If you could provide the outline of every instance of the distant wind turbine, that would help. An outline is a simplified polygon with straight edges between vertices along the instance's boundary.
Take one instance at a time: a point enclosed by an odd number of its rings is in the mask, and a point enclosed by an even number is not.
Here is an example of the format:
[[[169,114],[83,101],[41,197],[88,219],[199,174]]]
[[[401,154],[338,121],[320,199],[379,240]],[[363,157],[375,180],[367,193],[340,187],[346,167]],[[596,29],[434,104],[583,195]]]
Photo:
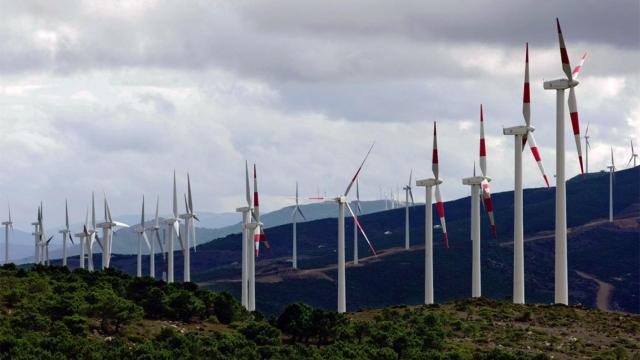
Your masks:
[[[364,159],[346,189],[344,195],[335,198],[339,208],[338,217],[338,247],[337,251],[338,257],[338,287],[337,310],[340,314],[346,312],[346,293],[345,270],[345,205],[351,214],[356,224],[365,238],[374,255],[376,254],[357,217],[349,205],[347,198],[349,192],[356,181],[361,170],[373,147],[373,144],[372,144]]]
[[[157,196],[156,207],[155,214],[154,223],[151,229],[153,231],[154,237],[158,244],[160,248],[162,256],[166,261],[166,257],[160,237],[159,233],[160,229],[159,218],[159,196]],[[156,252],[154,238],[150,242],[150,276],[155,279],[155,273],[156,275],[155,266],[155,258]]]
[[[609,222],[613,222],[613,185],[615,177],[615,170],[616,170],[615,166],[613,153],[613,149],[611,147],[611,165],[607,166],[609,170],[610,174],[609,199]]]
[[[151,245],[148,238],[146,234],[145,221],[145,199],[143,194],[142,200],[141,213],[141,220],[139,225],[134,228],[134,230],[138,235],[138,243],[137,262],[136,273],[137,277],[142,277],[142,241],[144,240],[149,250],[151,249]]]
[[[180,227],[178,215],[177,193],[176,182],[176,174],[174,169],[173,180],[173,192],[172,196],[173,200],[172,207],[172,217],[165,220],[165,224],[167,225],[168,238],[167,243],[168,268],[167,281],[169,283],[174,283],[174,237],[179,238],[180,234],[179,229]]]
[[[353,230],[354,246],[353,261],[353,265],[357,265],[359,260],[358,257],[358,228],[356,223],[354,219]],[[360,216],[363,212],[361,207],[359,191],[359,179],[356,179],[356,199],[355,203],[356,207],[356,213]]]
[[[585,173],[589,174],[589,151],[591,148],[589,138],[590,140],[590,136],[588,135],[590,124],[590,122],[588,122],[585,132],[584,136],[585,142]]]
[[[9,262],[9,231],[10,229],[12,233],[13,232],[13,228],[11,214],[11,209],[9,204],[8,207],[8,221],[2,222],[2,226],[3,224],[5,228],[5,253],[4,264],[8,264]]]
[[[71,241],[73,245],[73,240],[69,226],[69,222],[68,203],[66,199],[65,200],[65,228],[59,231],[59,233],[63,234],[63,253],[62,264],[63,266],[67,266],[67,243],[68,237]]]
[[[297,215],[299,214],[302,218],[302,219],[306,220],[306,218],[302,212],[299,203],[299,199],[298,184],[296,181],[295,201],[295,205],[292,212],[291,216],[292,222],[292,232],[293,236],[292,245],[292,267],[297,270]]]
[[[245,190],[246,206],[242,207],[236,208],[236,212],[242,213],[242,233],[241,256],[241,266],[242,270],[241,277],[241,304],[248,310],[248,293],[249,289],[248,282],[248,265],[253,254],[252,246],[253,240],[248,235],[248,225],[251,221],[250,216],[252,209],[252,203],[250,191],[250,187],[247,161],[245,161]]]
[[[106,193],[104,193],[104,222],[96,225],[103,229],[102,259],[102,268],[103,270],[110,267],[110,261],[112,253],[113,245],[113,233],[115,227],[129,227],[128,225],[123,223],[119,222],[113,220],[108,201]]]
[[[411,206],[415,205],[414,199],[413,197],[411,184],[412,182],[412,169],[410,173],[409,182],[402,188],[405,192],[405,250],[409,250],[410,246],[410,240],[409,207],[409,197],[411,200]]]
[[[632,161],[633,161],[633,167],[636,167],[636,160],[638,156],[638,154],[636,154],[634,149],[633,142],[634,141],[630,140],[631,150],[631,155],[629,160],[627,164],[627,168],[629,166]]]

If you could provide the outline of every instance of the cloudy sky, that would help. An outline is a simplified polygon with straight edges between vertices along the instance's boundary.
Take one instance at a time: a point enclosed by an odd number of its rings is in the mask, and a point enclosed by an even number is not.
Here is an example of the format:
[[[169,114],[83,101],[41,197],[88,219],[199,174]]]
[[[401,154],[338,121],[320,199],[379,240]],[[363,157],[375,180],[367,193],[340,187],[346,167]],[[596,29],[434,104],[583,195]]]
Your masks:
[[[107,192],[114,214],[137,214],[141,195],[161,196],[162,212],[168,212],[172,169],[178,171],[180,187],[185,188],[187,170],[192,176],[197,211],[228,212],[242,205],[244,160],[258,163],[262,207],[271,210],[290,204],[296,179],[303,195],[314,195],[318,188],[329,195],[341,193],[371,142],[377,142],[361,179],[362,198],[371,199],[406,182],[411,168],[418,177],[430,176],[431,127],[435,120],[439,125],[439,145],[445,198],[465,197],[469,190],[461,184],[461,178],[472,174],[473,161],[477,159],[479,104],[484,103],[488,153],[488,173],[494,180],[494,192],[513,189],[513,139],[502,135],[502,127],[522,124],[521,107],[525,41],[531,44],[532,121],[550,180],[555,172],[555,93],[543,90],[542,80],[562,77],[554,18],[560,18],[573,65],[584,51],[589,53],[577,92],[582,128],[589,122],[592,139],[590,171],[603,170],[613,145],[617,164],[626,165],[631,137],[640,149],[640,24],[639,1],[446,1],[289,1],[164,1],[0,1],[0,185],[2,201],[11,201],[16,227],[28,229],[40,200],[45,202],[47,222],[61,224],[65,197],[70,201],[72,221],[82,219],[92,191]],[[544,185],[530,153],[525,154],[525,186],[535,187]],[[567,175],[579,173],[575,147],[567,120]],[[424,191],[418,188],[415,195],[422,199]]]

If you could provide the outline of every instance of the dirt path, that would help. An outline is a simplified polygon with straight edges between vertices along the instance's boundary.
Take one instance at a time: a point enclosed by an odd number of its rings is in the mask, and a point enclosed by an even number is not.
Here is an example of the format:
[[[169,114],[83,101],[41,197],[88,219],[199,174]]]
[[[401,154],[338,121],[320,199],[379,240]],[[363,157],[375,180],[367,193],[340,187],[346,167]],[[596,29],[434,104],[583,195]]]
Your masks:
[[[611,311],[609,305],[610,301],[611,293],[614,288],[614,286],[595,277],[595,276],[576,270],[576,273],[581,277],[585,279],[592,280],[598,284],[598,289],[596,299],[596,305],[598,309],[605,311]]]

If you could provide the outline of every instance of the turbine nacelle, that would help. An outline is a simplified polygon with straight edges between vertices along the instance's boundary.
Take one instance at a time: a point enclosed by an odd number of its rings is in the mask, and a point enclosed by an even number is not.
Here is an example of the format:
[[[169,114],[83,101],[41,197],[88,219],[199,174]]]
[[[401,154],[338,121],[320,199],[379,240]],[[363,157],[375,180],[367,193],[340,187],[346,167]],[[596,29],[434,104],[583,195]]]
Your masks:
[[[462,181],[463,185],[481,185],[484,180],[491,181],[491,177],[479,176],[472,176],[474,177],[463,178]]]
[[[555,79],[557,80],[545,81],[543,84],[544,89],[549,90],[563,90],[571,88],[576,86],[579,85],[579,81],[575,80],[561,79]]]
[[[429,178],[430,179],[426,179],[416,180],[415,186],[416,185],[417,186],[432,187],[443,183],[443,181],[439,179]]]
[[[522,125],[520,126],[516,126],[507,128],[503,128],[503,134],[506,135],[526,135],[531,132],[535,131],[535,128],[531,126]]]

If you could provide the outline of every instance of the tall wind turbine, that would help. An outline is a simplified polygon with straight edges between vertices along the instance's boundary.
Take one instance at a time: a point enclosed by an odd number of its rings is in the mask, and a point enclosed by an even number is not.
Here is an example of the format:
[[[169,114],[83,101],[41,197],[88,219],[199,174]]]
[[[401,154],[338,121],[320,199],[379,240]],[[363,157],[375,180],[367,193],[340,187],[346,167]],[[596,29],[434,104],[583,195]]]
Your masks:
[[[338,204],[338,252],[338,287],[337,310],[340,314],[346,312],[346,295],[345,262],[345,205],[351,214],[356,224],[365,238],[374,255],[376,254],[357,217],[349,205],[347,197],[372,149],[375,144],[372,144],[364,159],[346,189],[345,194],[334,199]]]
[[[5,228],[5,253],[4,264],[8,264],[9,262],[9,230],[13,231],[12,221],[11,214],[10,205],[8,205],[8,221],[2,222],[2,226],[3,224]]]
[[[73,245],[73,240],[69,226],[68,201],[65,198],[65,228],[59,231],[59,233],[63,234],[63,253],[62,264],[63,266],[67,266],[67,239],[69,238]]]
[[[242,213],[242,233],[241,256],[241,265],[242,269],[241,278],[241,304],[248,310],[248,294],[249,288],[248,281],[248,267],[252,257],[253,257],[253,239],[248,234],[248,226],[251,220],[250,215],[252,211],[252,205],[250,185],[249,180],[248,164],[245,160],[245,190],[246,206],[237,208],[236,211]]]
[[[195,221],[199,221],[199,220],[193,209],[193,201],[189,173],[187,173],[187,186],[188,190],[185,196],[185,206],[186,210],[185,214],[180,215],[180,218],[184,219],[185,223],[185,236],[180,238],[181,242],[184,259],[183,263],[184,267],[183,274],[183,282],[190,282],[190,254],[191,242],[195,251],[196,246],[195,227]]]
[[[165,255],[162,243],[160,237],[159,232],[160,228],[159,219],[159,196],[157,197],[154,224],[151,229],[155,235],[155,239],[160,247],[163,258],[165,258]],[[156,252],[155,247],[155,243],[152,239],[150,242],[150,267],[149,269],[150,273],[150,277],[155,278],[155,258]]]
[[[180,234],[179,230],[180,226],[178,215],[177,193],[176,182],[176,175],[174,169],[173,180],[173,200],[172,217],[164,221],[167,226],[168,237],[167,244],[168,267],[167,282],[172,284],[174,281],[174,248],[173,244],[174,240],[174,236],[179,238]]]
[[[260,223],[259,198],[258,186],[257,179],[256,165],[254,164],[253,168],[254,182],[254,192],[253,209],[253,213],[254,219],[256,223]],[[257,229],[255,236],[254,234],[255,248],[255,257],[259,257],[260,243],[264,242],[266,248],[269,248],[269,244],[264,231],[264,226],[260,225]]]
[[[92,192],[91,205],[91,228],[88,229],[87,218],[85,218],[85,222],[84,231],[86,244],[87,256],[87,270],[91,272],[94,271],[93,252],[93,246],[94,242],[97,242],[104,253],[104,249],[100,240],[97,233],[96,217],[95,202],[95,197],[94,192]]]
[[[83,231],[79,232],[75,234],[76,239],[79,239],[79,262],[78,266],[81,270],[85,268],[85,244],[87,237],[87,233],[86,235],[84,229],[86,229],[88,221],[88,214],[89,210],[87,206]]]
[[[409,212],[409,198],[411,198],[411,203],[413,207],[415,204],[412,192],[411,184],[412,180],[412,169],[410,173],[409,182],[402,188],[405,192],[405,250],[409,250],[410,246],[410,235]]]
[[[35,244],[34,263],[36,264],[40,264],[42,260],[41,255],[41,240],[40,227],[42,214],[41,213],[41,207],[38,207],[37,216],[37,220],[31,223],[32,226],[34,226],[34,232],[31,234],[34,235]]]
[[[613,185],[615,174],[615,166],[613,154],[613,150],[611,147],[611,165],[606,167],[608,168],[610,173],[609,200],[609,222],[613,222]]]
[[[353,264],[356,265],[358,264],[358,228],[356,223],[354,220],[353,229],[353,235],[354,241]],[[356,199],[355,203],[356,207],[356,212],[359,216],[363,213],[360,202],[359,187],[359,179],[356,179]]]
[[[558,19],[556,18],[562,66],[566,78],[543,82],[544,89],[556,91],[556,183],[555,240],[555,291],[554,302],[568,305],[568,282],[567,247],[566,200],[565,165],[565,156],[564,133],[565,129],[564,118],[564,91],[569,88],[568,104],[581,172],[584,175],[579,127],[579,120],[576,101],[575,88],[579,83],[577,78],[586,57],[586,52],[583,56],[580,63],[572,72],[563,36]]]
[[[589,174],[589,151],[591,147],[590,146],[590,140],[589,142],[590,137],[588,134],[590,122],[588,122],[585,132],[584,136],[585,142],[585,173]]]
[[[630,140],[631,148],[631,155],[629,160],[627,164],[627,168],[629,166],[632,161],[633,161],[633,167],[636,167],[636,160],[638,156],[638,154],[636,154],[634,149],[633,142],[634,141]]]
[[[110,210],[106,193],[104,195],[104,215],[105,221],[102,223],[96,225],[103,229],[102,259],[102,268],[103,270],[110,267],[110,259],[112,254],[113,232],[115,227],[130,227],[124,223],[118,222],[113,220]]]
[[[306,219],[299,206],[299,201],[298,184],[296,181],[295,204],[291,215],[293,228],[292,231],[293,235],[292,252],[292,265],[294,269],[297,269],[297,217],[298,213],[305,221]]]
[[[434,304],[433,277],[433,233],[432,194],[432,188],[436,187],[436,207],[438,216],[443,234],[444,245],[448,249],[448,237],[446,227],[444,207],[439,186],[443,181],[439,179],[439,163],[437,145],[437,135],[436,124],[434,121],[433,140],[432,165],[433,178],[424,179],[416,181],[416,186],[424,186],[426,191],[425,204],[425,300],[425,304]]]
[[[484,127],[483,110],[481,104],[480,113],[480,164],[482,176],[475,176],[475,166],[474,169],[474,176],[462,180],[463,185],[469,185],[471,189],[471,239],[473,243],[472,260],[472,297],[481,297],[481,280],[480,227],[480,194],[481,190],[485,208],[488,213],[492,232],[495,236],[496,231],[495,222],[493,215],[493,206],[490,194],[489,182],[491,179],[486,174],[486,151],[484,135]]]
[[[522,155],[524,142],[528,140],[531,151],[537,163],[548,188],[549,184],[543,167],[539,152],[533,133],[535,129],[531,126],[530,113],[529,55],[527,43],[526,48],[524,85],[523,96],[523,114],[525,122],[524,127],[523,125],[503,129],[504,135],[513,135],[515,139],[515,162],[514,209],[514,256],[513,285],[513,302],[516,304],[525,304],[524,278],[524,252],[523,229],[523,190]]]
[[[146,234],[145,221],[145,200],[143,195],[142,199],[141,216],[141,220],[139,225],[134,230],[138,235],[138,241],[137,264],[137,270],[136,275],[140,278],[142,275],[142,241],[144,240],[145,244],[147,245],[147,249],[151,250],[151,245],[148,238]]]
[[[259,197],[257,181],[257,174],[256,165],[254,164],[253,169],[254,191],[252,215],[253,221],[246,225],[248,238],[253,241],[248,241],[249,245],[247,253],[248,264],[247,265],[247,274],[248,280],[247,284],[248,288],[247,295],[247,309],[250,311],[255,311],[256,307],[255,296],[255,260],[259,253],[260,242],[264,242],[266,247],[269,247],[263,228],[263,224],[260,220],[259,203]]]

